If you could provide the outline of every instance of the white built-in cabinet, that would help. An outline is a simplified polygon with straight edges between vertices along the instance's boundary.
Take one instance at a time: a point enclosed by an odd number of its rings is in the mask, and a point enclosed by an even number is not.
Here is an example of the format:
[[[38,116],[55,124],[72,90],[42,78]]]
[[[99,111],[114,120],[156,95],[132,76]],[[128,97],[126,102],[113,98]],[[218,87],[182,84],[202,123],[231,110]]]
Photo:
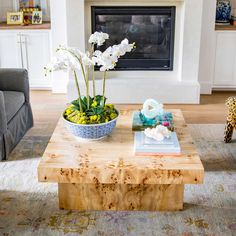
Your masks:
[[[51,88],[51,81],[49,77],[45,77],[45,73],[44,68],[50,60],[51,54],[50,30],[2,30],[0,33],[0,68],[24,68],[28,70],[29,74],[30,87],[40,89]]]
[[[216,41],[215,62],[214,73],[213,88],[218,89],[232,89],[236,88],[236,31],[216,31]]]
[[[19,42],[19,38],[18,34],[12,31],[6,32],[8,31],[2,31],[4,32],[0,32],[0,68],[21,68],[23,67],[22,62],[20,49]]]

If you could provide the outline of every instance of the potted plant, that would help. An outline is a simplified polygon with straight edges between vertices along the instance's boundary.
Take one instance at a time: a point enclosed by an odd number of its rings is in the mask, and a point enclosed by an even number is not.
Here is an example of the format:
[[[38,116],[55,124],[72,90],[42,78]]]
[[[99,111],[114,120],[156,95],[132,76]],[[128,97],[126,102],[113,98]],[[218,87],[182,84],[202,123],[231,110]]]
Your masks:
[[[57,70],[69,70],[73,74],[78,94],[78,98],[69,105],[63,113],[63,118],[68,129],[73,135],[86,139],[99,139],[104,137],[111,133],[115,126],[119,113],[113,104],[107,104],[105,93],[107,72],[114,69],[120,57],[131,51],[135,47],[134,43],[130,44],[128,39],[124,39],[120,44],[108,47],[105,51],[95,50],[96,47],[101,47],[108,38],[109,40],[109,35],[102,32],[96,32],[89,37],[90,51],[83,53],[78,49],[64,46],[60,46],[57,50],[57,56],[53,58],[52,62],[47,65],[46,72],[51,72]],[[101,93],[97,94],[95,76],[95,66],[98,66],[103,75],[103,84]],[[78,72],[80,69],[86,89],[85,95],[82,95],[79,84]],[[92,80],[92,90],[93,92],[92,97],[89,93],[89,80]]]

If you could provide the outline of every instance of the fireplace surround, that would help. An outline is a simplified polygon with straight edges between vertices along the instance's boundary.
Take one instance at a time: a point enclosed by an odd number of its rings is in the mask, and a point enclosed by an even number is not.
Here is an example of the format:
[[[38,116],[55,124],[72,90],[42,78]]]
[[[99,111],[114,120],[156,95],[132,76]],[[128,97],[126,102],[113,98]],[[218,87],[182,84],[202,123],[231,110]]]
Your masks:
[[[112,45],[117,44],[124,38],[126,38],[131,42],[135,42],[136,46],[132,53],[126,54],[125,57],[121,57],[116,67],[116,70],[173,70],[174,48],[175,20],[175,6],[168,7],[162,6],[157,7],[153,6],[147,7],[125,6],[102,6],[91,6],[92,20],[92,32],[97,31],[107,33],[111,36],[99,49],[103,51],[108,47]]]
[[[108,72],[106,96],[109,97],[109,102],[116,103],[142,103],[149,97],[156,99],[163,103],[184,103],[193,104],[199,103],[200,94],[199,73],[200,53],[202,26],[203,0],[101,0],[61,0],[61,4],[58,4],[58,0],[51,0],[52,45],[53,53],[59,44],[66,44],[84,50],[88,48],[88,39],[92,31],[91,6],[102,7],[126,7],[130,6],[135,7],[162,7],[167,6],[176,8],[175,21],[174,51],[173,70],[131,70],[125,71],[119,70]],[[68,96],[70,100],[77,97],[75,86],[72,79],[68,80],[70,76],[61,72],[55,72],[53,75],[53,92],[64,92],[68,91]],[[102,75],[99,71],[95,73],[97,84],[97,90],[102,91]],[[81,83],[81,89],[83,89],[83,83]]]

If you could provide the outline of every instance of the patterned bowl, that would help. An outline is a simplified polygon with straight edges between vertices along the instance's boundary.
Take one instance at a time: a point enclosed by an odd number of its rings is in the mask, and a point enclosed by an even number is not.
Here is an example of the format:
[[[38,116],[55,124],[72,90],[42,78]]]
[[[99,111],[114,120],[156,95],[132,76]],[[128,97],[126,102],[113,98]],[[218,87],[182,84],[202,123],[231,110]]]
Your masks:
[[[63,115],[64,123],[69,132],[75,136],[82,139],[91,140],[96,140],[101,139],[105,137],[111,133],[115,127],[119,114],[120,113],[116,110],[118,115],[116,118],[106,123],[96,124],[88,124],[90,125],[82,124],[76,124],[69,121],[64,118],[64,116]]]

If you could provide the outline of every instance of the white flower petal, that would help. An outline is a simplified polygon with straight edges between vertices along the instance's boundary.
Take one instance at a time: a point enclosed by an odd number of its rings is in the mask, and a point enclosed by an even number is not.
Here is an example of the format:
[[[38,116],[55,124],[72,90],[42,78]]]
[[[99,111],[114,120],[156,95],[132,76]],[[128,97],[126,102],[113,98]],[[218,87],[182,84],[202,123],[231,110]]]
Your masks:
[[[97,44],[99,46],[103,45],[104,42],[108,39],[109,39],[109,35],[105,33],[101,32],[95,32],[95,33],[91,35],[88,42],[92,44]]]

